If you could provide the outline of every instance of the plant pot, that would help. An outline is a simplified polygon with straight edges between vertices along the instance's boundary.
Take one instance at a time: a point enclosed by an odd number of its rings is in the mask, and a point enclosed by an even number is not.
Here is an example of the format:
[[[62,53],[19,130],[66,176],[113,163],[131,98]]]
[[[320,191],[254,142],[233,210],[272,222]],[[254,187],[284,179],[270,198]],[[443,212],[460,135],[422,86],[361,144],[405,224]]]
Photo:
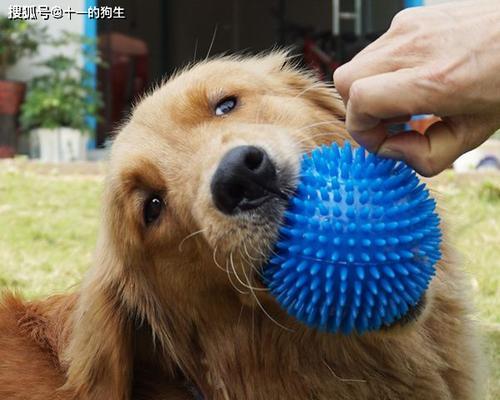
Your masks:
[[[40,161],[50,163],[55,163],[79,161],[84,161],[86,158],[88,135],[76,129],[64,127],[53,129],[48,129],[42,128],[31,131],[30,134],[31,149],[30,153],[33,158],[39,157]]]
[[[12,157],[16,153],[17,141],[17,115],[20,111],[20,107],[24,98],[26,87],[25,83],[21,82],[4,80],[0,80],[0,158]]]
[[[16,115],[19,113],[21,104],[23,102],[26,89],[26,85],[24,82],[4,80],[0,80],[0,114],[12,115]]]

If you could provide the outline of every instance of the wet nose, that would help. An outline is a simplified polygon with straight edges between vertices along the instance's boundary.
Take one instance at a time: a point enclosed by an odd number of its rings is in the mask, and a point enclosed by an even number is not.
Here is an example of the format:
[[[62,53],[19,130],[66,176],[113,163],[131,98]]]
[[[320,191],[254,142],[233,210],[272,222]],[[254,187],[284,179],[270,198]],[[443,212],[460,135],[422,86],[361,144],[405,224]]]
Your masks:
[[[274,165],[266,151],[256,146],[238,146],[227,152],[222,159],[211,181],[211,192],[215,206],[222,212],[226,214],[235,214],[243,211],[255,209],[274,196],[281,196],[278,184],[276,169]]]

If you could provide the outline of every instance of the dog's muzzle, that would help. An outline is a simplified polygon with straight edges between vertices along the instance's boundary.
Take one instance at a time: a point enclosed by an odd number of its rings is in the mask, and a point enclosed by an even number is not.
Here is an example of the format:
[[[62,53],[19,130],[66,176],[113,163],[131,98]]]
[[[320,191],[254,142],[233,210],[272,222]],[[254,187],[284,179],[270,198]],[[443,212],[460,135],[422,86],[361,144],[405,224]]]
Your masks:
[[[211,192],[215,206],[222,212],[229,215],[233,215],[241,212],[255,209],[274,197],[284,197],[280,190],[275,166],[266,151],[256,146],[238,146],[227,152],[223,157],[211,181]]]

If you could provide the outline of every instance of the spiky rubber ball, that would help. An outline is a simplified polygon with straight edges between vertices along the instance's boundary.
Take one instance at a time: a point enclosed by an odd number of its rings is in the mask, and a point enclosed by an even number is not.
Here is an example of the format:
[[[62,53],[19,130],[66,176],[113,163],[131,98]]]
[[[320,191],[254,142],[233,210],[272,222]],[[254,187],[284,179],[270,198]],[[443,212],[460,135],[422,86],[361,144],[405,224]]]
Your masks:
[[[347,142],[342,148],[337,145],[315,149],[311,154],[303,157],[299,184],[286,212],[278,241],[275,246],[275,253],[264,270],[265,280],[271,292],[286,311],[307,325],[324,331],[348,334],[354,331],[360,334],[392,324],[407,313],[421,298],[435,272],[434,265],[441,256],[440,249],[441,235],[438,216],[435,211],[435,204],[424,184],[420,182],[414,171],[403,162],[380,158],[360,148],[354,151]]]

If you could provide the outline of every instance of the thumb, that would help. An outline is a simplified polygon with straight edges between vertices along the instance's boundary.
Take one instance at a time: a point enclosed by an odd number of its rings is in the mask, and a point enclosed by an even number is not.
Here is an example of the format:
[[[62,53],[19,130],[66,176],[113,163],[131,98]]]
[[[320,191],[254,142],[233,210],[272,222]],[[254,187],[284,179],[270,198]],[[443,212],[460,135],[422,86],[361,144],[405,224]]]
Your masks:
[[[404,160],[420,174],[427,177],[436,175],[448,167],[461,155],[469,149],[463,135],[458,127],[445,121],[438,121],[430,126],[423,135],[414,131],[400,133],[386,139],[380,148],[378,154],[385,157]]]

